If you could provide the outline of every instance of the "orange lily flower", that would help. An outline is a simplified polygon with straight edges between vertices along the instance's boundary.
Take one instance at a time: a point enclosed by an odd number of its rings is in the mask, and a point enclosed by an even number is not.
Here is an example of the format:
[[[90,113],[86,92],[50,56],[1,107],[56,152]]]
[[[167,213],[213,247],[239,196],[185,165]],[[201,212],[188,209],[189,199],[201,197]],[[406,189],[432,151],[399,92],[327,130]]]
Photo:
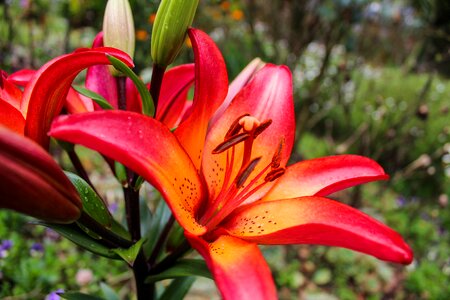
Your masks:
[[[368,158],[352,155],[335,156],[303,161],[286,167],[294,141],[294,117],[291,74],[287,67],[268,64],[247,76],[241,77],[230,92],[235,95],[226,107],[221,107],[228,90],[226,68],[221,54],[210,38],[200,30],[190,29],[189,34],[194,49],[196,75],[194,101],[191,111],[173,133],[161,122],[137,113],[118,111],[97,112],[60,117],[54,121],[49,134],[54,137],[89,147],[126,165],[142,176],[160,191],[180,225],[184,228],[186,237],[194,248],[204,257],[224,299],[276,299],[276,290],[268,267],[257,244],[316,244],[343,247],[369,254],[383,260],[405,264],[412,262],[412,252],[399,234],[381,223],[351,207],[324,197],[333,192],[359,184],[389,178],[380,166]]]

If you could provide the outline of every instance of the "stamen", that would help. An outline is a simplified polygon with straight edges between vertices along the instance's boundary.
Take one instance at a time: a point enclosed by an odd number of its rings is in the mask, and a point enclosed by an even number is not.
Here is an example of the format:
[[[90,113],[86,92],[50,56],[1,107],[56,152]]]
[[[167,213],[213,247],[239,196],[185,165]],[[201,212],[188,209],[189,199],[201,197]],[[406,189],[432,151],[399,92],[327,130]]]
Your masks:
[[[250,134],[245,132],[232,136],[233,137],[227,139],[216,147],[212,152],[212,154],[217,154],[221,153],[230,148],[240,143],[250,137]]]
[[[272,169],[276,169],[279,168],[281,161],[281,154],[284,147],[285,142],[284,137],[280,142],[277,150],[274,154],[272,158],[272,162],[271,165]]]
[[[254,159],[253,159],[240,173],[237,177],[236,182],[236,187],[238,188],[242,187],[245,182],[253,171],[257,164],[261,159],[261,157],[259,157]]]
[[[266,176],[264,180],[267,182],[271,182],[282,176],[285,172],[285,168],[276,168],[278,169],[271,170]]]
[[[272,124],[272,120],[270,119],[268,119],[260,124],[254,131],[254,138],[255,138],[260,134]]]
[[[231,125],[225,136],[224,140],[226,140],[235,135],[239,133],[239,132],[242,128],[242,124],[241,126],[240,121],[243,117],[249,116],[248,112],[247,114],[244,114],[237,118]]]

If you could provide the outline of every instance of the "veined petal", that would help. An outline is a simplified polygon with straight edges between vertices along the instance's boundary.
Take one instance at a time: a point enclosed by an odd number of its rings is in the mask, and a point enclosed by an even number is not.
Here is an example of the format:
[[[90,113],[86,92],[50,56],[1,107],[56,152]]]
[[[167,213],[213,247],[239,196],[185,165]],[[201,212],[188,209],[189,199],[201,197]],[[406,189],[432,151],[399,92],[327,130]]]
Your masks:
[[[254,300],[277,299],[276,289],[274,285],[270,269],[256,244],[247,242],[240,239],[229,236],[221,236],[214,242],[208,243],[200,237],[185,234],[192,246],[204,257],[207,264],[221,293],[224,300]]]
[[[255,58],[245,67],[231,83],[228,90],[228,93],[224,101],[212,118],[211,123],[214,123],[222,114],[229,105],[232,100],[243,87],[252,79],[256,72],[260,70],[265,64],[261,59]]]
[[[195,69],[194,64],[187,64],[175,67],[165,72],[162,83],[157,112],[156,119],[167,125],[170,128],[175,127],[178,120],[179,120],[184,108],[189,89],[194,82],[195,76]]]
[[[176,218],[186,231],[196,234],[204,234],[205,228],[196,221],[196,214],[202,201],[202,185],[195,168],[190,159],[174,136],[167,127],[152,118],[137,113],[121,111],[98,111],[94,112],[60,117],[53,122],[49,135],[76,144],[82,145],[99,152],[127,166],[142,176],[159,190],[167,202]]]
[[[231,235],[252,242],[260,244],[315,244],[342,247],[362,252],[376,257],[383,260],[405,264],[409,264],[413,258],[412,251],[399,234],[380,222],[351,207],[330,199],[319,197],[300,197],[300,198],[254,203],[235,211],[222,227]]]
[[[121,60],[130,66],[134,65],[131,59],[126,53],[119,50],[105,47],[106,48],[82,49],[70,54],[64,55],[56,58],[41,67],[26,88],[23,97],[22,106],[22,110],[26,112],[27,118],[25,128],[25,135],[36,141],[44,147],[47,147],[49,140],[46,133],[50,126],[52,119],[60,112],[69,89],[73,80],[80,71],[90,66],[100,64],[110,64],[107,55],[111,55]]]
[[[20,107],[22,99],[22,91],[13,83],[9,80],[9,77],[5,71],[0,70],[0,98],[4,101],[8,103],[12,106],[19,110],[20,110]]]
[[[55,162],[51,156],[31,140],[6,129],[0,126],[0,170],[0,207],[11,209],[48,221],[62,223],[69,223],[75,220],[79,217],[82,204],[77,192],[69,180]]]
[[[5,126],[15,132],[22,135],[24,134],[25,119],[20,111],[9,103],[5,101],[0,97],[0,124]]]
[[[294,198],[304,196],[325,196],[340,190],[363,183],[379,180],[386,180],[388,177],[381,166],[374,161],[366,157],[355,155],[338,155],[302,161],[288,167],[284,175],[280,178],[269,192],[265,195],[264,200],[272,200]]]
[[[212,126],[208,133],[205,146],[205,153],[202,164],[202,169],[208,184],[210,194],[213,199],[224,180],[224,172],[217,172],[217,170],[226,170],[226,153],[216,154],[211,154],[216,147],[223,142],[224,138],[232,123],[239,117],[247,113],[261,121],[272,120],[272,124],[257,137],[253,143],[252,158],[262,157],[252,174],[257,174],[269,164],[281,145],[280,161],[282,168],[288,160],[293,145],[295,128],[294,112],[292,94],[292,80],[290,71],[287,67],[268,64],[255,74],[252,80],[243,87],[220,118]],[[232,178],[234,178],[239,170],[244,148],[240,144],[236,149],[236,160]],[[252,196],[250,200],[260,198],[273,183],[267,183],[265,187]],[[264,180],[264,176],[257,182],[260,183]],[[256,175],[251,175],[248,180],[252,179]]]
[[[218,48],[209,36],[200,30],[194,29],[189,29],[188,33],[192,43],[195,56],[195,89],[192,112],[180,125],[175,132],[176,135],[187,152],[190,156],[196,167],[199,168],[209,120],[223,101],[226,96],[228,88],[228,83],[226,67],[222,56]]]

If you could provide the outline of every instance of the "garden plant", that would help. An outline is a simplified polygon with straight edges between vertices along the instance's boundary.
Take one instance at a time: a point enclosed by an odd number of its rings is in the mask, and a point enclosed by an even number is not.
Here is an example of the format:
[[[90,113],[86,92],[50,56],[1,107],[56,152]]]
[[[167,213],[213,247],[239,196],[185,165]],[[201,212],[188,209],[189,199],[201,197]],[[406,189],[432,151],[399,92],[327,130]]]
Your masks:
[[[294,110],[295,81],[290,66],[274,64],[255,58],[231,81],[228,76],[227,63],[213,39],[200,28],[191,27],[200,1],[196,0],[162,0],[154,18],[150,46],[151,58],[151,76],[147,84],[135,72],[145,66],[135,66],[136,36],[132,10],[127,0],[109,0],[104,11],[103,30],[96,35],[90,48],[79,48],[72,52],[55,57],[36,70],[24,69],[10,73],[0,71],[0,207],[33,217],[29,223],[37,227],[51,229],[85,251],[128,267],[133,275],[134,289],[130,299],[183,299],[198,276],[212,279],[223,299],[278,299],[280,295],[263,251],[273,245],[295,245],[308,244],[347,248],[400,266],[410,264],[414,258],[410,247],[396,230],[352,206],[333,199],[335,194],[369,182],[390,180],[382,166],[370,157],[345,153],[350,147],[343,143],[340,154],[299,160],[295,153],[296,118],[306,112]],[[84,166],[101,163],[121,189],[119,207],[123,209],[123,215],[114,213],[106,198],[107,188],[98,185],[94,175]],[[108,286],[102,286],[102,297],[58,286],[52,296],[68,299],[118,299],[118,295]],[[186,44],[191,48],[193,59],[191,63],[176,64],[181,48]],[[77,148],[90,155],[81,159]],[[311,128],[301,119],[302,130]],[[340,117],[330,112],[327,116],[334,120]],[[323,128],[319,118],[315,131]],[[8,251],[10,244],[0,245]],[[362,128],[361,135],[370,134]]]

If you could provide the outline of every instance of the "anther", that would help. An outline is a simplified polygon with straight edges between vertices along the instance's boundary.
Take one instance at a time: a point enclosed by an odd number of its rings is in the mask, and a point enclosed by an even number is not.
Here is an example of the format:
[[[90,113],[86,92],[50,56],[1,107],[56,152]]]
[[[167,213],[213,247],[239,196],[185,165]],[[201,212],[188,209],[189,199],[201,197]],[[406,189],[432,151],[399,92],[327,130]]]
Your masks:
[[[260,124],[254,131],[254,136],[255,138],[260,134],[272,124],[272,120],[270,119],[267,120],[261,123]]]
[[[283,139],[280,142],[278,147],[272,158],[271,167],[272,169],[276,169],[279,168],[281,161],[281,157],[282,151],[284,147],[285,142],[283,137]]]
[[[239,133],[239,132],[242,128],[242,125],[240,124],[240,120],[245,117],[249,116],[248,112],[247,114],[244,114],[238,117],[231,125],[225,136],[224,140],[226,140],[235,135]]]
[[[285,168],[276,168],[278,169],[271,170],[265,177],[265,182],[271,182],[277,179],[282,176],[285,172]]]
[[[223,142],[218,145],[212,152],[212,154],[217,154],[221,153],[230,148],[240,143],[250,137],[250,134],[245,132],[233,136],[229,138]]]
[[[258,157],[249,162],[248,164],[243,170],[237,177],[236,186],[238,188],[242,187],[245,182],[250,175],[253,171],[257,164],[261,159],[261,157]]]

